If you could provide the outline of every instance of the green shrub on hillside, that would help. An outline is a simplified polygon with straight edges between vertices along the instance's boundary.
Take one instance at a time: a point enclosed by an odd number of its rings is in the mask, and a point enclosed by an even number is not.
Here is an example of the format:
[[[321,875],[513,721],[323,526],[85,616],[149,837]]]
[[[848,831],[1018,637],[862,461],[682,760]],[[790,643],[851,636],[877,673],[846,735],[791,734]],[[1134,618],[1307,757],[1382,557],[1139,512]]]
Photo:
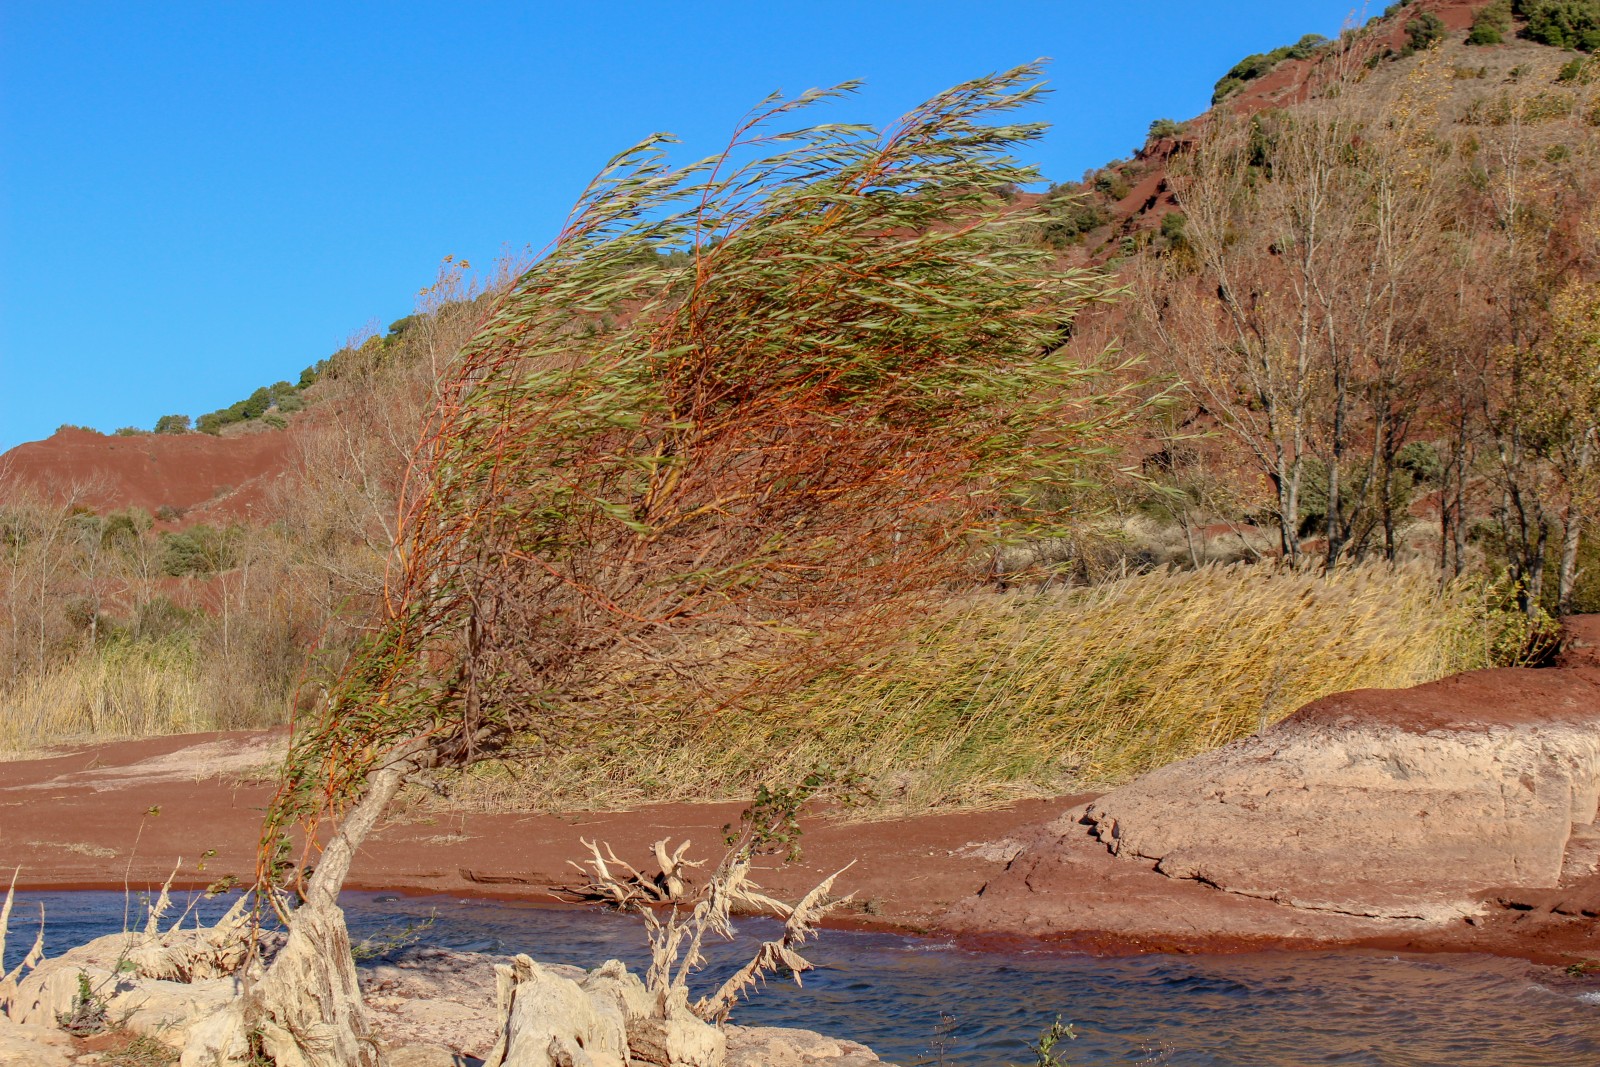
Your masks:
[[[1590,52],[1600,49],[1600,0],[1514,0],[1513,12],[1528,21],[1521,36],[1548,45]]]
[[[1105,208],[1087,198],[1084,188],[1078,185],[1054,186],[1045,197],[1046,208],[1044,221],[1040,224],[1038,236],[1040,242],[1051,248],[1061,249],[1080,242],[1085,235],[1110,221],[1110,214]]]
[[[1180,211],[1173,211],[1162,217],[1159,232],[1161,238],[1165,241],[1168,248],[1175,249],[1187,247],[1186,229],[1187,221],[1186,216]]]
[[[1150,124],[1147,137],[1147,141],[1175,138],[1183,135],[1185,125],[1169,118],[1162,118],[1154,121]]]
[[[1471,30],[1465,42],[1469,45],[1482,46],[1502,43],[1506,35],[1510,32],[1512,12],[1511,0],[1496,0],[1475,13]]]
[[[1132,188],[1126,177],[1114,169],[1107,169],[1096,175],[1092,184],[1095,191],[1113,201],[1119,201],[1128,196]]]
[[[160,434],[177,434],[190,432],[191,426],[191,418],[187,415],[175,414],[161,416],[155,423],[154,432]]]
[[[1574,58],[1564,65],[1559,72],[1557,78],[1557,82],[1585,85],[1591,84],[1600,78],[1600,60],[1593,58]]]
[[[1254,54],[1246,57],[1232,68],[1216,83],[1212,103],[1217,103],[1240,88],[1247,82],[1261,77],[1269,73],[1282,61],[1308,58],[1330,42],[1319,34],[1308,34],[1292,46],[1283,46],[1267,53]]]
[[[183,532],[164,532],[161,536],[163,574],[174,577],[190,577],[216,574],[230,569],[236,565],[242,532],[236,525],[221,530],[202,523]]]
[[[1442,19],[1432,12],[1428,12],[1406,23],[1405,30],[1407,37],[1407,43],[1401,54],[1408,55],[1428,49],[1445,38],[1448,33],[1448,28]]]
[[[294,396],[298,387],[286,381],[279,381],[271,386],[258,388],[249,397],[226,408],[200,416],[196,423],[196,428],[203,432],[217,434],[227,425],[259,418],[288,398]]]

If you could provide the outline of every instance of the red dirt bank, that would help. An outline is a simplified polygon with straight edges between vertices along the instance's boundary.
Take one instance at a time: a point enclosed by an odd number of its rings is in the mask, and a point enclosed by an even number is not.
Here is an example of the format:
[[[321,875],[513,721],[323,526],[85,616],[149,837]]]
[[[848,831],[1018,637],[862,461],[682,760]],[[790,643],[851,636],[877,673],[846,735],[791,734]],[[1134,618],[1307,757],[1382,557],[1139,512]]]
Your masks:
[[[1354,945],[1396,950],[1481,951],[1561,964],[1600,956],[1600,878],[1556,892],[1490,893],[1488,913],[1471,921],[1427,929],[1350,921],[1218,891],[1197,881],[1168,878],[1147,865],[1112,856],[1084,833],[1028,854],[1006,869],[1023,844],[1062,837],[1061,818],[1090,798],[1066,797],[989,812],[936,814],[871,824],[815,819],[806,831],[804,862],[761,878],[778,895],[801,894],[824,875],[854,862],[838,884],[856,898],[841,924],[949,932],[981,946],[1025,940],[1104,952],[1214,951]],[[247,883],[253,872],[259,821],[272,789],[256,766],[281,743],[282,734],[238,733],[191,735],[79,748],[45,759],[0,763],[0,868],[21,867],[18,886],[41,890],[160,885],[182,856],[177,884],[197,888],[230,874]],[[703,855],[717,850],[723,825],[738,817],[737,804],[658,805],[607,814],[437,814],[394,819],[377,833],[356,865],[351,889],[547,900],[550,888],[575,880],[567,862],[587,854],[581,839],[607,841],[624,857],[644,861],[653,840],[692,838]],[[1495,674],[1495,685],[1522,680]]]

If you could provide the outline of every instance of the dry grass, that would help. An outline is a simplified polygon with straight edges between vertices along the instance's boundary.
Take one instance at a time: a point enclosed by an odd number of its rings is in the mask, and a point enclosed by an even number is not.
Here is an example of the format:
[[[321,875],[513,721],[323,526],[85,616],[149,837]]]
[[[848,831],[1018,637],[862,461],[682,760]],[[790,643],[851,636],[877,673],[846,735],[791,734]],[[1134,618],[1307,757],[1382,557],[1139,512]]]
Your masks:
[[[973,806],[1115,784],[1157,766],[1246,736],[1322,695],[1359,687],[1403,687],[1491,664],[1502,632],[1480,587],[1462,584],[1439,596],[1436,575],[1424,567],[1351,569],[1328,577],[1248,565],[1139,575],[1085,590],[973,597],[927,619],[900,645],[872,661],[793,694],[776,694],[762,706],[675,728],[602,736],[540,764],[536,777],[488,766],[457,786],[454,803],[493,808],[567,804],[573,808],[748,796],[758,781],[795,781],[819,767],[860,776],[876,795],[877,813],[950,805]]]
[[[117,1029],[88,1044],[99,1053],[100,1058],[96,1062],[103,1067],[169,1067],[179,1062],[179,1053],[156,1038],[124,1029]]]
[[[922,621],[905,640],[873,660],[792,694],[775,694],[758,707],[705,719],[671,716],[596,730],[587,743],[540,759],[532,772],[492,763],[453,783],[450,805],[472,809],[607,808],[653,801],[745,798],[759,782],[794,781],[821,767],[860,776],[879,798],[873,811],[987,803],[1118,783],[1152,767],[1241,737],[1327,693],[1365,686],[1407,686],[1494,662],[1499,630],[1480,589],[1463,584],[1438,597],[1436,576],[1424,567],[1352,569],[1329,577],[1240,565],[1139,575],[1087,589],[972,597]],[[128,737],[216,728],[214,665],[177,647],[127,646],[78,656],[0,696],[0,749],[26,750],[73,737]]]
[[[182,641],[114,643],[98,649],[86,649],[52,664],[44,673],[26,673],[0,689],[0,759],[34,757],[52,745],[75,740],[108,740],[272,724],[283,720],[286,704],[281,681],[243,676],[254,672],[239,669],[240,656],[231,661],[199,653]]]

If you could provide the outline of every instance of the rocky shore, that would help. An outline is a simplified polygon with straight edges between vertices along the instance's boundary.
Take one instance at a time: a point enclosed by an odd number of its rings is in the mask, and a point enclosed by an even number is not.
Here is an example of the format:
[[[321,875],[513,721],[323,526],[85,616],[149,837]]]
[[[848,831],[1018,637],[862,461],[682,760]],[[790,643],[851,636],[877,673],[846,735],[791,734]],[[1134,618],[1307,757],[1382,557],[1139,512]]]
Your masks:
[[[882,1061],[862,1044],[801,1029],[706,1024],[677,1004],[659,1018],[642,982],[614,960],[592,970],[432,948],[414,948],[361,968],[361,985],[388,1067],[735,1067],[869,1067]],[[77,1038],[61,1023],[82,1012],[82,989],[90,990],[104,1012],[104,1028],[118,1037],[155,1040],[181,1054],[180,1067],[222,1067],[248,1063],[247,1026],[241,1011],[249,977],[222,967],[191,965],[230,938],[227,919],[214,932],[114,933],[45,961],[9,990],[0,982],[0,1066],[59,1067],[104,1063],[110,1034],[98,1040]]]
[[[1576,619],[1555,667],[1472,672],[1408,690],[1362,690],[1319,700],[1257,736],[1161,769],[1011,837],[1007,868],[941,917],[941,925],[968,932],[1004,931],[1047,938],[1089,931],[1150,946],[1202,948],[1232,939],[1289,945],[1334,944],[1495,952],[1557,962],[1600,957],[1600,827],[1596,826],[1600,775],[1600,618]]]

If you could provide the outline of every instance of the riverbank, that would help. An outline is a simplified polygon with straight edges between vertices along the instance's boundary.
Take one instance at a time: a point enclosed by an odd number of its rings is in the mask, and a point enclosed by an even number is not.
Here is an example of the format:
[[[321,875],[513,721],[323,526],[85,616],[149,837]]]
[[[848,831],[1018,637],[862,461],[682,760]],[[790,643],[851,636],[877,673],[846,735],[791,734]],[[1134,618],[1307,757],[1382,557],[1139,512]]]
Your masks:
[[[999,884],[1024,844],[1072,819],[1091,796],[1070,796],[978,812],[936,813],[898,820],[863,822],[821,817],[806,824],[801,861],[760,874],[761,883],[780,898],[801,895],[825,875],[853,863],[838,885],[855,898],[832,925],[953,934],[970,947],[1050,946],[1101,953],[1214,952],[1359,946],[1408,951],[1485,952],[1563,966],[1600,956],[1600,923],[1574,894],[1490,894],[1478,915],[1446,924],[1364,918],[1306,910],[1218,891],[1197,880],[1166,878],[1151,865],[1113,856],[1088,834],[1073,835],[1051,855],[1048,890],[1025,907],[985,908],[977,894],[992,882]],[[30,890],[157,888],[178,867],[174,885],[189,888],[251,881],[261,811],[271,796],[270,762],[283,743],[281,733],[196,734],[81,747],[37,759],[0,763],[0,868],[20,868],[18,887]],[[585,856],[584,840],[604,842],[641,867],[659,838],[694,841],[693,855],[717,854],[724,825],[737,820],[741,804],[663,804],[610,813],[513,814],[402,812],[372,837],[357,864],[349,888],[402,893],[525,900],[558,906],[551,889],[580,880],[567,863]]]

